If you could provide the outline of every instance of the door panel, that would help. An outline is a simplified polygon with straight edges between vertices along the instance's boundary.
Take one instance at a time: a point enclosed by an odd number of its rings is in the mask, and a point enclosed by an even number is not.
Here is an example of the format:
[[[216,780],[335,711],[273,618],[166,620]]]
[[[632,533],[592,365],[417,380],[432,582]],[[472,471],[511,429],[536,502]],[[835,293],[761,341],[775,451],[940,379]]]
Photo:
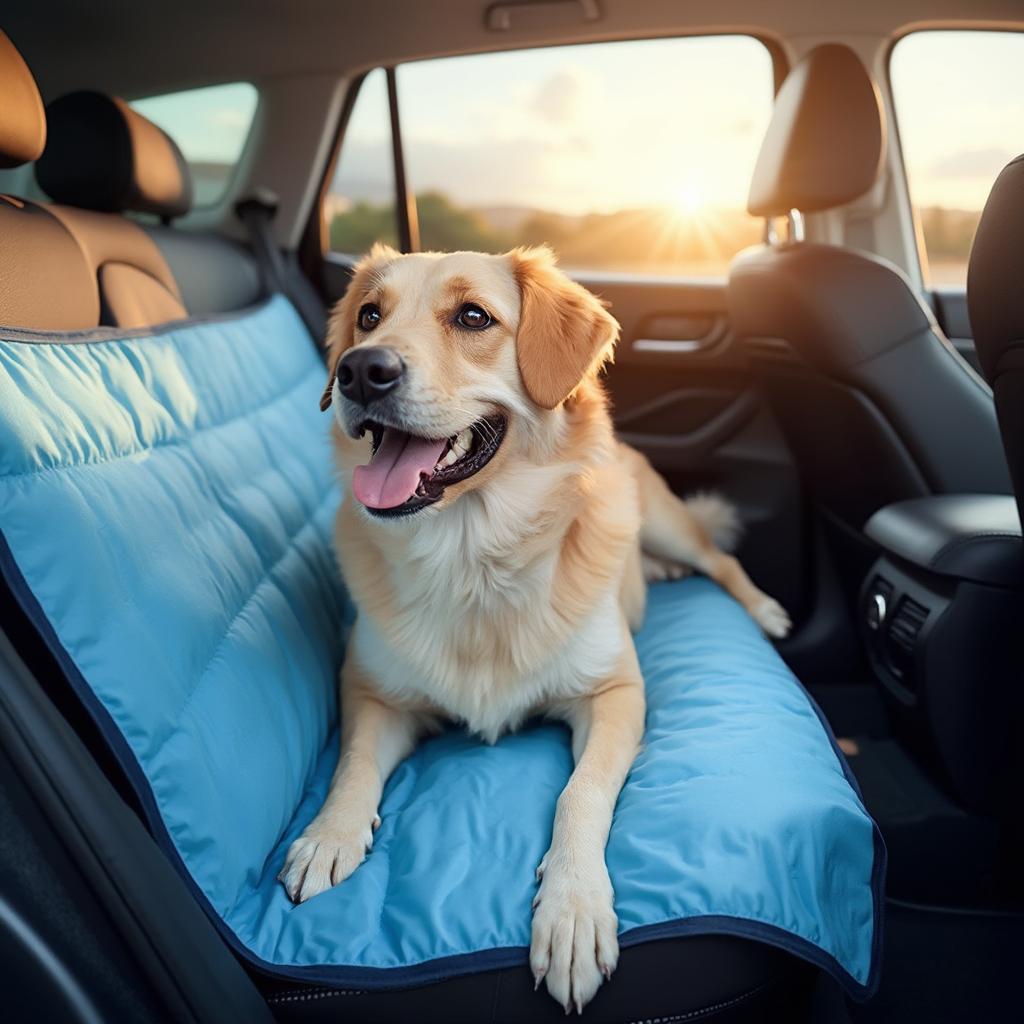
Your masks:
[[[718,491],[736,503],[746,530],[739,554],[756,582],[783,602],[798,617],[806,612],[805,580],[808,571],[801,487],[795,462],[776,422],[750,375],[745,354],[730,333],[724,283],[634,279],[623,276],[574,274],[577,279],[609,303],[623,330],[614,363],[606,372],[619,436],[645,454],[678,495],[704,490]]]

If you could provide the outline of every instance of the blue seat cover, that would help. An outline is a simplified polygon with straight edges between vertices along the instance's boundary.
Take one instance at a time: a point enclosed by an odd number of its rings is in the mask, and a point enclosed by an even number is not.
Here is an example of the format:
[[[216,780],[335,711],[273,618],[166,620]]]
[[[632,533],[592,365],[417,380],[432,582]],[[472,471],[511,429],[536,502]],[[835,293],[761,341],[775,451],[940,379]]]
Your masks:
[[[336,677],[353,612],[333,560],[329,535],[340,495],[332,470],[325,416],[317,411],[324,369],[293,307],[279,297],[234,317],[176,324],[148,333],[45,335],[0,330],[0,569],[135,784],[154,833],[234,949],[267,971],[331,984],[393,987],[526,962],[535,868],[548,844],[556,799],[572,768],[568,734],[561,726],[537,723],[489,747],[455,729],[425,743],[395,772],[386,789],[374,852],[347,882],[295,908],[275,879],[288,845],[319,808],[336,758]],[[870,995],[877,981],[884,848],[816,706],[734,600],[704,578],[652,586],[646,623],[636,639],[650,704],[645,743],[618,803],[607,850],[623,946],[659,937],[719,931],[781,945],[832,972],[855,997]]]

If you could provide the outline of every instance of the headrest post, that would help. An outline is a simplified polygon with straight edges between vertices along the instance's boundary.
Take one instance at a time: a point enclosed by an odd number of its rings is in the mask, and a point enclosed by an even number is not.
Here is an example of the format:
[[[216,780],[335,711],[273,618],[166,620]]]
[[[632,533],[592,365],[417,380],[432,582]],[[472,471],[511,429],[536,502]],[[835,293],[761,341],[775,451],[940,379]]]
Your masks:
[[[775,218],[771,216],[765,217],[763,238],[764,244],[768,246],[776,246],[780,241],[776,225]]]
[[[804,217],[800,210],[794,208],[789,210],[787,215],[788,235],[788,239],[789,243],[805,241],[805,228]]]

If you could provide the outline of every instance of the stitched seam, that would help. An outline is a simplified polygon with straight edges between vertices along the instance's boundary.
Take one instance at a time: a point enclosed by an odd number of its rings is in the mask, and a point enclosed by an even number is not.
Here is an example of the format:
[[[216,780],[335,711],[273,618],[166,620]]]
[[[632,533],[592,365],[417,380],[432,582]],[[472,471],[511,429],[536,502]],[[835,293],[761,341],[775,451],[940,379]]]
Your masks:
[[[680,1014],[669,1016],[662,1016],[631,1021],[629,1024],[676,1024],[725,1009],[733,1007],[754,997],[767,988],[770,983],[765,983],[731,999]],[[339,997],[367,995],[367,990],[320,989],[307,991],[295,991],[266,997],[266,1001],[271,1005],[298,1002],[307,1002]]]
[[[265,997],[268,1004],[273,1005],[295,1002],[307,1002],[342,996],[357,996],[366,994],[366,990],[349,990],[332,989],[328,990],[293,991],[283,994],[269,996]]]
[[[323,493],[308,518],[287,540],[283,551],[275,561],[264,569],[240,607],[236,611],[227,625],[207,663],[187,695],[185,700],[170,721],[179,722],[190,705],[192,700],[201,687],[237,621],[251,604],[262,587],[281,564],[288,557],[297,549],[299,538],[315,525],[316,516],[334,494],[334,487],[328,487]],[[161,739],[161,748],[167,737]]]
[[[157,442],[152,445],[110,455],[101,458],[79,462],[69,462],[54,466],[44,466],[3,475],[0,479],[9,480],[27,479],[48,473],[57,473],[109,464],[159,450],[183,447],[191,444],[199,437],[254,417],[293,396],[313,373],[315,368],[311,368],[280,392],[255,408],[213,424],[195,429],[186,437]]]
[[[733,1007],[754,997],[769,987],[770,983],[766,982],[740,995],[721,1002],[681,1014],[640,1019],[628,1022],[631,1024],[676,1024],[683,1021],[692,1020],[725,1009]]]
[[[977,531],[968,536],[956,538],[946,543],[933,557],[930,563],[932,567],[937,566],[942,559],[958,548],[972,543],[982,538],[1020,540],[1022,534],[1002,531]]]

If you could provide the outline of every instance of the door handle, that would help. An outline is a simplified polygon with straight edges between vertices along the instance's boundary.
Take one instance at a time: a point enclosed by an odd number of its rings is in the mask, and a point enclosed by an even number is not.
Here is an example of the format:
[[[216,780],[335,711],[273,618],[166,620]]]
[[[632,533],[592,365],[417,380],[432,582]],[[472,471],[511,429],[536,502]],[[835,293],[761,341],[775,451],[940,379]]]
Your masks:
[[[694,353],[709,348],[716,339],[710,335],[702,338],[670,339],[639,338],[634,340],[631,347],[634,351],[641,352],[684,355]]]
[[[658,317],[641,326],[642,335],[634,339],[630,346],[631,351],[640,354],[666,356],[674,358],[698,355],[706,352],[718,345],[727,335],[727,318],[721,315],[701,316],[670,316]]]

